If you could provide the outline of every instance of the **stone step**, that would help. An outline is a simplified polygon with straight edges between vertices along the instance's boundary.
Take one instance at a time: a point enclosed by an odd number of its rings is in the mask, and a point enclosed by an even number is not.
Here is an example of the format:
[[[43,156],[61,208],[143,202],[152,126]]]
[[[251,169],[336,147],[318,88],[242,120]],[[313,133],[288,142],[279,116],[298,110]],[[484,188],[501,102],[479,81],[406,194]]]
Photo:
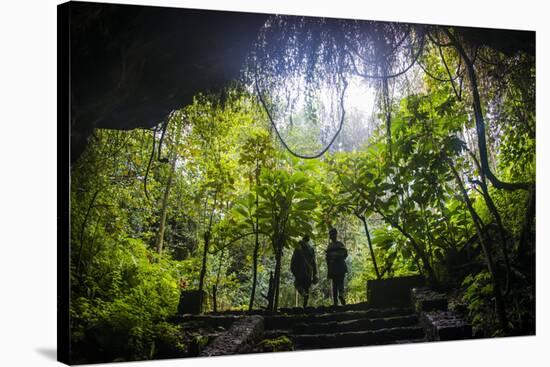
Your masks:
[[[267,330],[274,329],[291,329],[296,325],[302,323],[311,324],[320,323],[337,322],[353,320],[384,318],[410,315],[413,312],[411,308],[387,308],[385,309],[370,309],[362,311],[349,311],[320,314],[279,315],[267,315],[264,317],[265,321],[265,327]]]
[[[379,329],[412,326],[418,325],[418,317],[414,314],[409,315],[391,317],[385,318],[379,318],[359,319],[340,321],[336,321],[317,323],[299,323],[295,325],[292,330],[293,334],[322,334],[342,332],[375,330]]]
[[[324,334],[303,334],[295,335],[291,338],[294,343],[294,348],[297,350],[312,349],[333,348],[363,346],[373,345],[392,344],[409,340],[422,340],[425,336],[423,328],[418,326],[403,327],[389,328],[375,330]]]
[[[336,306],[328,306],[308,307],[304,308],[300,307],[286,308],[280,308],[277,313],[284,314],[289,314],[293,315],[302,314],[320,314],[336,312],[355,311],[362,311],[367,310],[373,308],[366,302],[361,302],[354,304],[349,304],[344,306],[340,305]]]
[[[448,302],[446,294],[436,292],[428,288],[424,287],[425,288],[415,288],[411,290],[411,299],[414,307],[417,313],[433,311],[448,311]]]
[[[454,311],[432,311],[430,312],[422,312],[420,321],[427,331],[427,335],[430,340],[438,341],[461,340],[472,338],[472,325],[464,319],[462,315]]]
[[[195,325],[198,327],[210,326],[211,327],[222,327],[225,329],[229,328],[234,322],[244,319],[247,316],[243,315],[223,315],[225,316],[217,315],[194,315],[186,314],[184,315],[177,315],[172,317],[170,321],[175,324],[191,325]]]
[[[242,353],[250,352],[254,346],[261,338],[263,334],[264,328],[263,318],[258,315],[253,315],[237,321],[225,332],[212,341],[198,356],[211,356],[232,355]]]
[[[401,340],[397,340],[391,343],[387,343],[390,344],[403,344],[418,343],[422,343],[430,341],[425,337],[417,339],[409,339]]]
[[[287,337],[292,338],[292,330],[288,329],[275,329],[271,330],[265,330],[262,339],[276,339],[282,336],[286,336]]]
[[[336,306],[326,306],[308,307],[304,308],[300,307],[286,307],[280,308],[275,312],[269,312],[265,310],[254,310],[250,311],[238,310],[228,310],[208,313],[209,316],[234,316],[257,315],[271,315],[286,314],[290,315],[307,314],[320,314],[336,312],[353,311],[367,310],[373,307],[366,302],[359,302],[361,303],[350,304],[343,306],[340,305]]]
[[[424,335],[420,338],[410,339],[402,339],[384,342],[376,343],[370,343],[364,346],[373,345],[407,344],[414,343],[423,343],[429,341]],[[273,330],[269,331],[266,331],[263,336],[262,340],[271,339],[276,339],[282,336],[288,337],[291,341],[295,338],[291,334],[289,330]],[[315,349],[315,347],[310,348],[304,348],[307,349]],[[299,350],[301,348],[294,348],[295,350]]]

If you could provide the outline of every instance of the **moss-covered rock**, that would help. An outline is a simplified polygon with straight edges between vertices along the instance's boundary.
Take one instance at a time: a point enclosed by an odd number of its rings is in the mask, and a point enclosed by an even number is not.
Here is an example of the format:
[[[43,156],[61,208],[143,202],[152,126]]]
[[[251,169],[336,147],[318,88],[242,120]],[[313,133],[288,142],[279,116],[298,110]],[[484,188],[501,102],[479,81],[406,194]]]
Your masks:
[[[264,352],[290,351],[294,350],[294,346],[292,340],[286,336],[281,336],[276,338],[270,339],[265,339],[261,341],[259,345]]]

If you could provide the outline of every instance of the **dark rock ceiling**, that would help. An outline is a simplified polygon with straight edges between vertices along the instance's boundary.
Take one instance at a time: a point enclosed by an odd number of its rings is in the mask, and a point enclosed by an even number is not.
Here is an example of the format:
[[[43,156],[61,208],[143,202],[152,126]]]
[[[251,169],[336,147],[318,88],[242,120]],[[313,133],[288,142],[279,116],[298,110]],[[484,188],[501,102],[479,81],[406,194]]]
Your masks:
[[[171,110],[190,104],[193,96],[199,92],[219,90],[238,77],[247,55],[251,49],[259,31],[269,15],[248,13],[196,10],[172,8],[73,2],[69,11],[71,60],[71,157],[72,162],[79,156],[87,144],[87,140],[94,128],[125,129],[150,128],[163,121]],[[534,32],[524,32],[467,28],[458,28],[465,40],[473,44],[483,44],[511,55],[518,51],[534,54],[535,50]]]

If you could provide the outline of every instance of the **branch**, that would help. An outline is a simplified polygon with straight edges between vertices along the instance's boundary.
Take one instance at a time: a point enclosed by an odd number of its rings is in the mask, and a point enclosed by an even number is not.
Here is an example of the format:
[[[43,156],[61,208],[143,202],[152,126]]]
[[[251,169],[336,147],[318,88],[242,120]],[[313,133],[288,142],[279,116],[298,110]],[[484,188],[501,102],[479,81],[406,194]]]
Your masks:
[[[338,129],[334,135],[331,140],[321,151],[316,154],[312,155],[303,155],[296,152],[291,149],[286,143],[282,137],[272,117],[266,104],[260,89],[257,76],[257,67],[256,65],[255,76],[255,87],[257,94],[262,106],[266,112],[271,124],[273,127],[280,141],[287,151],[293,155],[298,158],[305,159],[314,159],[319,157],[323,155],[332,145],[340,133],[342,129],[344,122],[345,117],[344,98],[345,92],[348,86],[347,80],[343,78],[344,85],[342,91],[340,99],[340,104],[342,112],[340,121]]]
[[[377,213],[388,223],[393,227],[398,230],[401,234],[407,238],[413,247],[416,253],[416,255],[420,257],[423,263],[424,271],[425,269],[428,273],[430,280],[434,282],[437,282],[436,276],[431,267],[425,253],[420,246],[413,237],[409,233],[405,231],[403,227],[401,226],[395,221],[383,214],[381,210],[373,204],[373,210]]]
[[[445,44],[440,42],[438,38],[438,40],[435,40],[432,36],[430,32],[427,33],[427,34],[430,40],[439,47],[447,47],[452,46],[452,42],[446,43]]]
[[[441,46],[438,46],[439,53],[444,66],[448,76],[453,90],[459,101],[461,101],[461,96],[458,92],[457,90],[450,71],[444,56]]]
[[[446,79],[440,78],[435,76],[427,70],[427,68],[423,66],[420,62],[420,60],[418,60],[417,64],[418,64],[420,68],[424,71],[424,73],[431,77],[431,78],[440,82],[452,82],[452,81],[457,79],[459,75],[455,75],[455,77],[451,79]]]
[[[411,25],[409,24],[406,32],[404,36],[395,44],[390,52],[384,53],[382,55],[385,59],[389,55],[394,53],[408,37],[410,35],[411,31]],[[376,58],[375,60],[368,59],[361,55],[357,49],[351,42],[347,41],[346,43],[351,49],[356,56],[360,58],[363,62],[368,63],[375,63],[377,62]]]
[[[150,157],[146,171],[144,179],[144,192],[147,199],[150,200],[147,189],[147,182],[150,169],[154,155],[155,151],[155,143],[156,143],[155,139],[155,135],[157,131],[157,127],[155,127],[153,131],[153,141],[151,153]]]
[[[485,124],[481,105],[481,101],[478,88],[476,75],[473,64],[460,43],[455,36],[451,33],[449,29],[445,28],[444,31],[451,41],[451,42],[465,63],[468,74],[473,96],[473,105],[480,156],[481,160],[482,176],[486,176],[493,185],[497,188],[511,191],[520,189],[528,190],[535,184],[527,182],[513,183],[500,181],[493,173],[490,169],[487,154],[487,146],[485,134]]]
[[[161,158],[161,151],[164,138],[167,128],[168,125],[170,120],[170,115],[165,122],[164,122],[160,139],[159,141],[158,152],[157,158],[159,162],[166,163],[168,163],[168,158]]]
[[[411,63],[407,67],[400,71],[396,73],[392,74],[387,74],[379,75],[360,73],[358,70],[354,60],[351,58],[353,69],[356,74],[365,78],[376,79],[390,79],[395,78],[404,74],[411,69],[414,64],[416,63],[423,51],[424,47],[425,37],[423,33],[421,40],[419,48]]]

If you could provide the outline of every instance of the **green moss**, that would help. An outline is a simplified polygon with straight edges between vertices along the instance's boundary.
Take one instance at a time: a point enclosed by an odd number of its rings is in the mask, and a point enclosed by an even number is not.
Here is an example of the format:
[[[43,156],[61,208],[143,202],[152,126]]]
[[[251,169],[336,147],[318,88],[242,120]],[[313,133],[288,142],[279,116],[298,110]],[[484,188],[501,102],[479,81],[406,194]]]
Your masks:
[[[293,342],[286,336],[279,336],[281,337],[270,339],[264,339],[260,344],[266,352],[289,351],[294,350],[293,346]]]

